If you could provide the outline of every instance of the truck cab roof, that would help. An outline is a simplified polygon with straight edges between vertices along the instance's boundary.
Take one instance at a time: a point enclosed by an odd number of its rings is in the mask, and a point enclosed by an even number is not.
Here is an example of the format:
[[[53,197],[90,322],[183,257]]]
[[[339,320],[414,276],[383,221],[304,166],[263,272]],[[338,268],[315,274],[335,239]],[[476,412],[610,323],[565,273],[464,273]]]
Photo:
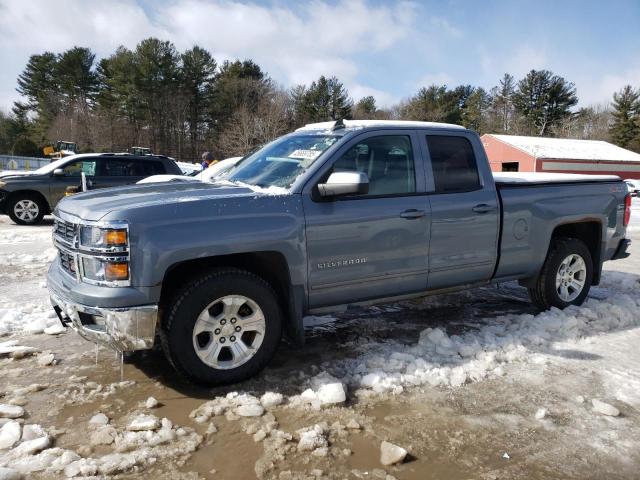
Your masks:
[[[417,121],[383,120],[341,120],[336,121],[332,121],[315,123],[311,123],[297,129],[298,132],[313,131],[359,130],[369,128],[381,127],[400,128],[418,128],[441,129],[448,129],[465,130],[465,128],[459,125],[446,123]]]

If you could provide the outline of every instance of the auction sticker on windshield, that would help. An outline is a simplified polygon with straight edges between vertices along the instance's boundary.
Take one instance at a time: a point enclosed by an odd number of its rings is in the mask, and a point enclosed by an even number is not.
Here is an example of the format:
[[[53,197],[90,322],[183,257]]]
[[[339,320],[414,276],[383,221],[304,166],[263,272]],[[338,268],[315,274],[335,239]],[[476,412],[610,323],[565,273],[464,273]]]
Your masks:
[[[320,150],[298,149],[289,154],[289,158],[298,158],[308,160],[314,160],[323,152]]]

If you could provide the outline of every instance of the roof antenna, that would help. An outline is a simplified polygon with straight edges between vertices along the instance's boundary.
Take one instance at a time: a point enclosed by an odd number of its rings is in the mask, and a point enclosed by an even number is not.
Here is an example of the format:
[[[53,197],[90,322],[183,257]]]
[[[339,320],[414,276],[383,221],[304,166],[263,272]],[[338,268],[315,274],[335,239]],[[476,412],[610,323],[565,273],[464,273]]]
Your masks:
[[[332,128],[333,131],[346,128],[345,127],[344,120],[341,118],[339,118],[335,123]]]

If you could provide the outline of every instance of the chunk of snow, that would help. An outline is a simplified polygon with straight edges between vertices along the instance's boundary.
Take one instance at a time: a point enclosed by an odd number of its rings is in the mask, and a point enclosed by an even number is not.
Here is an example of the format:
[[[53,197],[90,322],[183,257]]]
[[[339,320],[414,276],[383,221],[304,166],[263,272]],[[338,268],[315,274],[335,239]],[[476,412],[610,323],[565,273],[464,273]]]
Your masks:
[[[93,425],[97,425],[101,426],[106,425],[109,423],[109,418],[103,413],[97,413],[89,420],[89,424]]]
[[[510,455],[506,452],[504,452],[502,456],[502,458],[506,459],[510,459]]]
[[[313,389],[307,389],[301,393],[300,398],[305,402],[306,402],[310,403],[318,400],[318,396],[317,396],[316,392],[313,391]]]
[[[0,468],[0,480],[21,480],[22,478],[22,474],[16,470],[11,468],[1,467]]]
[[[10,421],[4,424],[0,429],[0,450],[8,449],[13,447],[21,438],[21,424],[14,420],[10,420]]]
[[[281,393],[271,392],[265,392],[260,398],[261,405],[266,409],[268,409],[280,405],[283,401],[283,396]]]
[[[300,433],[300,439],[297,447],[298,451],[312,451],[318,448],[327,447],[328,443],[324,435],[324,429],[320,425],[316,424],[312,428],[307,430]]]
[[[25,413],[23,408],[21,406],[5,404],[0,404],[0,418],[9,418],[13,419],[22,417]]]
[[[601,401],[597,399],[592,399],[593,411],[607,416],[617,416],[621,413],[617,408],[605,402]]]
[[[44,333],[50,335],[58,335],[64,333],[65,333],[66,329],[63,325],[57,322],[55,324],[47,327],[43,330]]]
[[[264,407],[259,404],[247,404],[241,405],[236,409],[236,414],[244,417],[252,417],[261,416],[264,412]]]
[[[151,396],[145,401],[145,404],[146,408],[151,409],[157,407],[159,404],[158,400]]]
[[[406,457],[408,452],[403,448],[389,442],[383,441],[380,448],[381,452],[380,461],[383,465],[388,466],[396,464],[403,462]]]
[[[47,434],[46,430],[40,425],[36,424],[28,424],[23,426],[22,433],[22,441],[27,441],[46,436]]]
[[[362,427],[361,426],[355,419],[351,419],[346,425],[346,427],[349,429],[358,430]]]
[[[51,365],[54,361],[55,360],[55,356],[52,352],[48,354],[43,354],[38,356],[37,358],[37,362],[39,366],[47,366]]]
[[[161,425],[160,419],[156,416],[152,415],[141,414],[134,418],[127,426],[127,430],[132,431],[148,431],[157,430]]]
[[[535,415],[535,419],[540,420],[544,419],[547,415],[548,414],[548,410],[545,408],[540,408],[536,411]]]
[[[51,438],[47,435],[35,439],[26,441],[21,443],[16,447],[12,450],[12,454],[17,457],[21,457],[27,455],[31,455],[35,453],[45,449],[49,447],[51,443]]]
[[[343,384],[339,382],[335,383],[329,383],[321,386],[317,391],[317,395],[322,405],[336,404],[346,402],[346,395]]]
[[[108,426],[103,426],[91,433],[90,440],[90,445],[108,445],[112,444],[115,440],[117,433],[114,427]]]

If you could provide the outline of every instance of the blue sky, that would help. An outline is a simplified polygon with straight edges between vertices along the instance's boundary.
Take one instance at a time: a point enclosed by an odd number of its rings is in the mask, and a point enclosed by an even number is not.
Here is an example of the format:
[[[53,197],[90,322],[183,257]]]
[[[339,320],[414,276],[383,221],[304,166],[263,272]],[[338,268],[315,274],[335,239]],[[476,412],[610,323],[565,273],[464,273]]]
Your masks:
[[[107,56],[120,44],[133,48],[143,37],[154,36],[173,41],[181,51],[198,43],[212,52],[217,59],[253,58],[284,87],[310,82],[321,74],[338,76],[347,86],[355,100],[372,93],[381,105],[390,105],[415,93],[421,87],[434,83],[450,85],[469,84],[491,88],[506,71],[520,78],[531,68],[548,68],[576,84],[582,105],[609,102],[613,92],[628,83],[640,88],[640,0],[580,1],[469,1],[457,0],[437,1],[315,0],[311,2],[277,1],[244,2],[231,0],[105,0],[98,2],[78,0],[0,0],[0,108],[7,110],[16,98],[15,80],[31,54],[50,50],[58,52],[76,45],[91,47],[99,56]],[[62,12],[67,19],[68,28],[56,21]]]

